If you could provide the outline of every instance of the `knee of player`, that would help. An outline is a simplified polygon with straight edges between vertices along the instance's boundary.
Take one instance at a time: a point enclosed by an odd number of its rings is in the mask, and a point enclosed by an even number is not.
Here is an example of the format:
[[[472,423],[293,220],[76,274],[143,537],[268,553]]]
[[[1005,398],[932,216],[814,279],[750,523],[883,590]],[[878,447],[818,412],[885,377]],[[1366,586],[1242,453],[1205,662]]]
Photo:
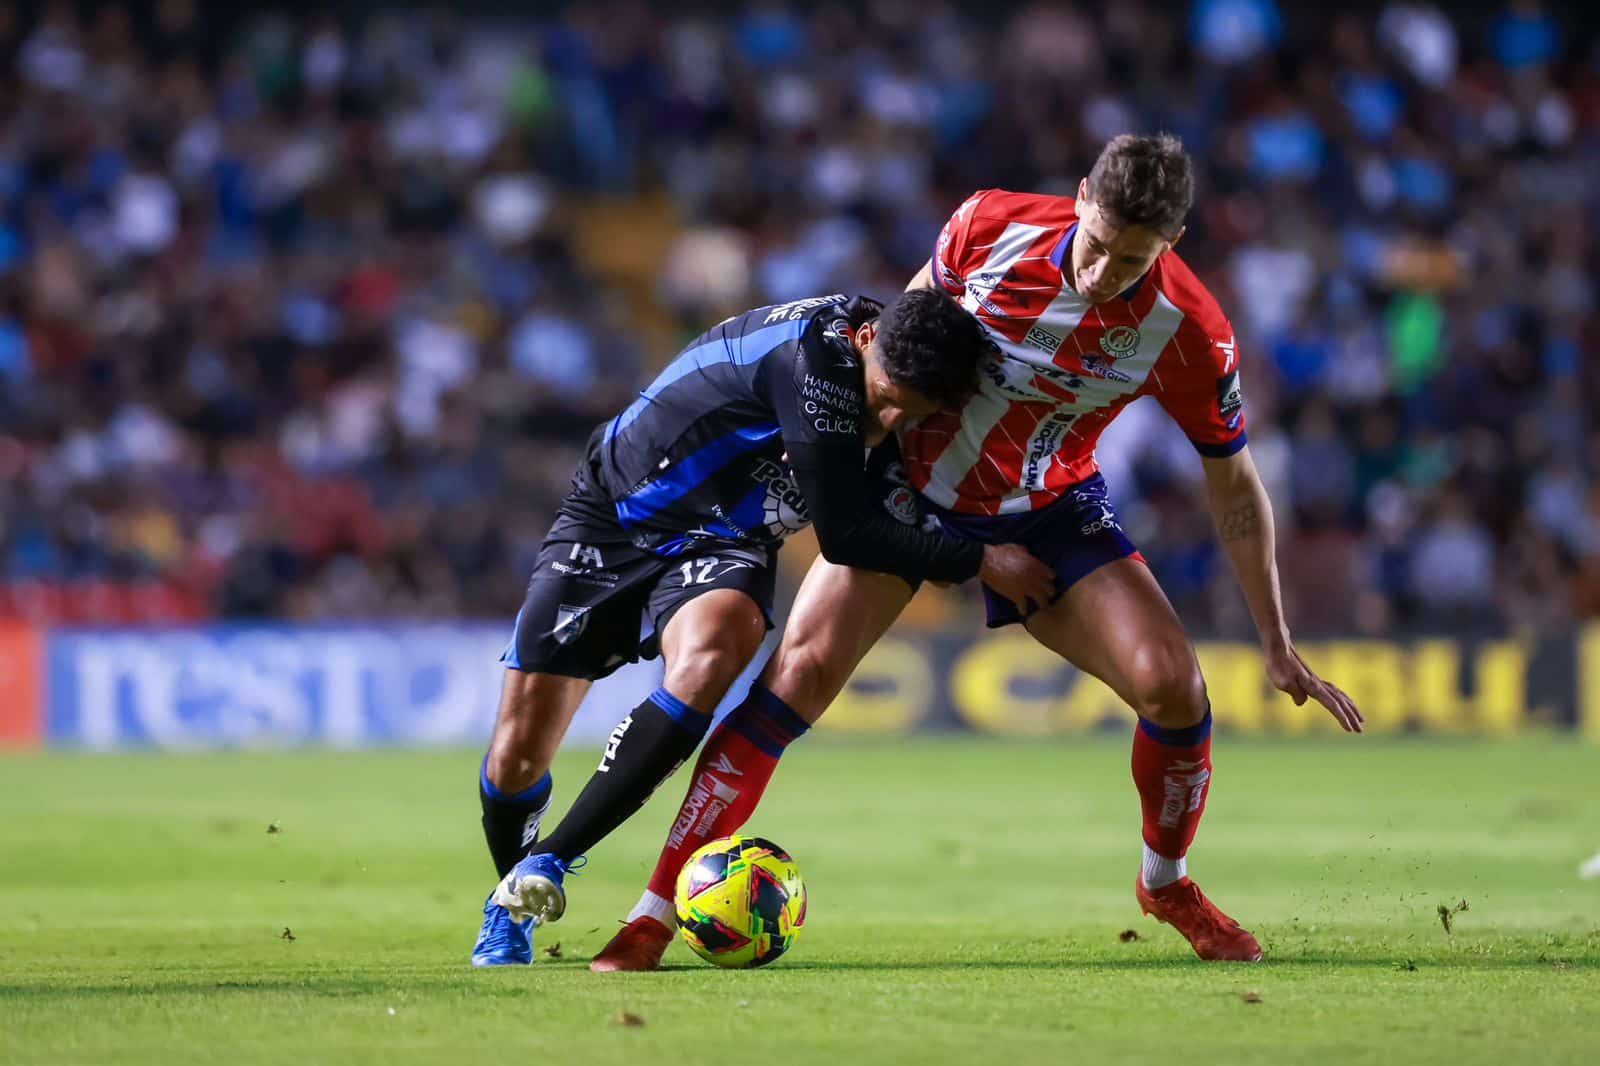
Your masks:
[[[1208,705],[1205,683],[1192,653],[1186,646],[1180,648],[1155,645],[1137,650],[1130,670],[1131,694],[1134,710],[1143,718],[1165,728],[1186,728],[1197,724],[1204,718]]]
[[[493,738],[486,756],[484,770],[490,782],[503,792],[511,793],[523,791],[535,785],[549,767],[536,758],[528,745],[516,743],[518,738],[497,732]]]
[[[771,667],[763,679],[768,689],[810,721],[815,720],[847,679],[839,670],[832,669],[818,649],[811,648],[802,643],[798,646],[781,647],[774,657]]]
[[[708,645],[688,650],[678,655],[665,668],[664,686],[669,693],[700,710],[708,710],[716,704],[733,684],[750,660],[741,650]]]

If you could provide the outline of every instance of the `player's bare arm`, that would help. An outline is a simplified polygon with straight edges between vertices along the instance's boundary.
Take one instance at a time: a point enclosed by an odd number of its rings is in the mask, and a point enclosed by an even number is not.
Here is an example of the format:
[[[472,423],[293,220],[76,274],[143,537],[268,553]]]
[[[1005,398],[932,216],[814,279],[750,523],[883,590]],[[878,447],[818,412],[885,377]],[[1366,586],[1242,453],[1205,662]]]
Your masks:
[[[1259,635],[1269,677],[1275,686],[1290,695],[1299,706],[1309,697],[1321,704],[1347,732],[1362,732],[1364,718],[1348,695],[1313,671],[1295,649],[1283,610],[1275,553],[1275,533],[1271,504],[1247,446],[1228,457],[1203,459],[1209,508],[1224,548],[1236,574]]]
[[[934,287],[933,264],[930,258],[910,281],[906,287],[906,291]]]

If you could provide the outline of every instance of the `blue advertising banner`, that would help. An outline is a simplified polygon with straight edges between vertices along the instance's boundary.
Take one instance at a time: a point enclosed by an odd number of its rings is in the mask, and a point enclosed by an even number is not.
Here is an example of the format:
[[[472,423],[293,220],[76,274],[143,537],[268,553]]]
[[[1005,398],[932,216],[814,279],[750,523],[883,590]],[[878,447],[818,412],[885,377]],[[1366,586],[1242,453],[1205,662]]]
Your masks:
[[[311,743],[339,746],[477,744],[484,742],[494,718],[504,668],[497,663],[510,629],[501,625],[424,625],[296,627],[232,625],[200,629],[51,629],[46,640],[44,736],[52,747],[103,749],[126,747],[194,748],[287,746]],[[568,736],[575,743],[599,744],[622,716],[659,683],[659,662],[629,665],[591,690]]]

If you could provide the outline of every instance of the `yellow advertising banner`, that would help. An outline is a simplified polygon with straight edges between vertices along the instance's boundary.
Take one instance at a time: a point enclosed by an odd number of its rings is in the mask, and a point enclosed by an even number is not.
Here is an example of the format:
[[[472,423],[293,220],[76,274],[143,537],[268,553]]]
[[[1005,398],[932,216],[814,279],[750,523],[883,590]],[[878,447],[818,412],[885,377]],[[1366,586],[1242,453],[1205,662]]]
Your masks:
[[[874,649],[820,724],[826,730],[851,733],[900,733],[919,727],[966,728],[1009,736],[1045,736],[1074,733],[1132,719],[1132,713],[1104,684],[1078,671],[1017,629],[970,636],[947,634],[890,636]],[[1422,637],[1406,640],[1353,639],[1306,642],[1299,649],[1314,668],[1343,687],[1362,709],[1371,731],[1508,735],[1533,725],[1564,725],[1577,717],[1586,735],[1600,740],[1600,625],[1581,632],[1576,657],[1579,676],[1556,688],[1578,694],[1578,715],[1547,706],[1531,707],[1529,679],[1535,648],[1518,639],[1468,641],[1449,637]],[[1268,682],[1259,649],[1248,643],[1200,642],[1196,648],[1219,727],[1279,735],[1338,730],[1330,716],[1313,702],[1298,707]]]

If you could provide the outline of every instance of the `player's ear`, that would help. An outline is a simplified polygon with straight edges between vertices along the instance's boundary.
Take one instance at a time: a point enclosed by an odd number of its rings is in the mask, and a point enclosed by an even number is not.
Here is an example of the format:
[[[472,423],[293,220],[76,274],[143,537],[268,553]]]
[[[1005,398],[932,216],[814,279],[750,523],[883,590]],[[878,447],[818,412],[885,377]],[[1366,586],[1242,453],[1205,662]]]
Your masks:
[[[871,319],[857,327],[853,336],[856,348],[861,354],[866,355],[868,349],[876,338],[878,326],[878,319]]]
[[[1170,238],[1167,243],[1169,250],[1176,247],[1178,243],[1186,232],[1187,226],[1182,226],[1175,235]]]
[[[1090,200],[1087,184],[1087,178],[1083,177],[1080,181],[1077,191],[1077,200]]]

